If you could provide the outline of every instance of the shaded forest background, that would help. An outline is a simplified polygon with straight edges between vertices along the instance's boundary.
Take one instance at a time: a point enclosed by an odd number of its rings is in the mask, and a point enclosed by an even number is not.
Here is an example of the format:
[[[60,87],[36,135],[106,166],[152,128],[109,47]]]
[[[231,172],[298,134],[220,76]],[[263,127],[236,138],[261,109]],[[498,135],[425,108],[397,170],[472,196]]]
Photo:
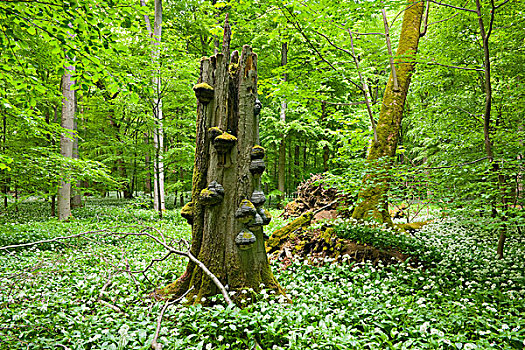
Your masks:
[[[371,120],[377,120],[384,90],[391,68],[382,10],[386,16],[392,47],[396,48],[404,5],[402,1],[379,2],[329,1],[298,2],[264,1],[164,1],[162,11],[162,40],[153,40],[154,3],[133,1],[89,1],[77,2],[0,2],[2,56],[0,64],[1,162],[0,178],[5,210],[15,210],[17,201],[36,197],[49,201],[53,215],[55,199],[63,181],[73,183],[73,195],[107,195],[111,190],[126,198],[138,198],[147,206],[155,184],[165,178],[165,191],[170,197],[170,204],[180,205],[189,200],[194,155],[196,102],[191,88],[196,82],[200,57],[213,55],[222,33],[221,24],[226,13],[231,17],[233,47],[250,43],[259,55],[259,97],[264,107],[261,113],[261,142],[267,149],[267,172],[262,179],[265,191],[277,200],[293,194],[298,184],[313,174],[325,172],[324,180],[355,199],[366,171],[365,158],[373,134]],[[476,6],[452,1],[444,7],[430,1],[417,56],[417,64],[406,103],[389,197],[392,203],[433,204],[499,217],[503,221],[521,220],[523,159],[524,35],[523,3],[516,1],[479,3],[489,36],[492,90],[490,119],[484,117],[486,98],[486,65]],[[63,79],[70,72],[76,97],[75,130],[69,138],[74,142],[72,158],[60,156]],[[487,156],[486,143],[487,134],[493,149],[493,159]],[[162,100],[162,120],[154,111]],[[160,148],[156,138],[160,129],[164,139]],[[161,159],[163,175],[154,167]]]

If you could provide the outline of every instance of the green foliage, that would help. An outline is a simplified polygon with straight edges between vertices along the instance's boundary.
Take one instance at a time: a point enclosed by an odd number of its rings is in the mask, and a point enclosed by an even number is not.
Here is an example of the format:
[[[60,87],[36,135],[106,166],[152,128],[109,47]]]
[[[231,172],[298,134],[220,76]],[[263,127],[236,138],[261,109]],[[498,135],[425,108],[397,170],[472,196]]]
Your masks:
[[[386,248],[394,245],[413,257],[427,257],[423,268],[411,263],[384,267],[365,262],[352,265],[336,265],[327,260],[323,266],[312,266],[298,260],[287,267],[274,263],[274,272],[292,300],[291,304],[263,289],[252,306],[246,309],[226,308],[221,304],[222,296],[216,297],[220,304],[210,308],[173,306],[166,311],[159,340],[168,349],[243,349],[252,347],[256,340],[263,348],[288,349],[325,348],[329,349],[404,348],[485,348],[522,349],[525,333],[523,293],[525,289],[523,237],[509,237],[507,258],[497,261],[492,248],[496,238],[481,225],[464,224],[464,219],[447,219],[427,226],[412,237],[399,235],[390,231],[338,223],[337,228],[341,235]],[[72,348],[148,349],[155,330],[157,316],[163,304],[147,297],[153,288],[165,285],[182,273],[186,261],[178,257],[157,263],[145,274],[131,276],[122,271],[143,269],[151,259],[163,257],[160,248],[144,237],[111,238],[95,234],[65,242],[20,249],[14,255],[3,253],[0,257],[0,280],[5,287],[0,292],[1,348],[52,347],[62,345]],[[163,221],[157,221],[155,211],[120,206],[118,200],[89,201],[85,208],[74,211],[75,220],[60,223],[47,217],[38,204],[21,205],[21,215],[2,224],[1,245],[49,238],[104,228],[121,232],[151,225],[172,238],[187,238],[191,232],[176,211],[167,211]],[[126,313],[122,315],[98,300],[112,304]]]

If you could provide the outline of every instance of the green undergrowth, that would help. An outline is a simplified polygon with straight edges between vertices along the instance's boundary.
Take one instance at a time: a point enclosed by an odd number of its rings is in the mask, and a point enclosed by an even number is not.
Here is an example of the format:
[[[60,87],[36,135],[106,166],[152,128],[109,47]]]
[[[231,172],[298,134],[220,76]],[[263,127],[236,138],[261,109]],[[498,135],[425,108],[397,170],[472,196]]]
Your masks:
[[[218,296],[217,305],[209,308],[174,305],[166,311],[159,338],[165,349],[252,349],[256,341],[265,349],[523,349],[525,345],[525,238],[512,235],[507,240],[505,260],[495,260],[496,234],[463,223],[459,219],[449,219],[431,224],[412,235],[401,235],[391,231],[365,228],[341,221],[335,225],[341,237],[384,248],[390,247],[418,259],[385,267],[367,262],[355,264],[335,264],[328,259],[323,266],[313,266],[298,260],[287,266],[274,262],[273,270],[292,303],[263,290],[252,305],[246,309],[226,308]],[[69,241],[0,252],[0,349],[149,349],[160,310],[165,303],[149,298],[152,291],[171,282],[184,271],[186,261],[178,256],[155,263],[145,274],[128,272],[146,268],[151,260],[163,258],[164,250],[146,237],[128,236],[106,237],[96,233]],[[65,224],[44,216],[36,204],[15,220],[1,221],[0,246],[45,239],[100,229],[131,232],[143,230],[157,236],[159,231],[174,239],[191,237],[189,227],[176,211],[167,211],[161,221],[152,210],[139,209],[131,203],[106,203],[97,200],[74,212],[74,219]],[[274,229],[284,222],[278,218],[271,223]]]

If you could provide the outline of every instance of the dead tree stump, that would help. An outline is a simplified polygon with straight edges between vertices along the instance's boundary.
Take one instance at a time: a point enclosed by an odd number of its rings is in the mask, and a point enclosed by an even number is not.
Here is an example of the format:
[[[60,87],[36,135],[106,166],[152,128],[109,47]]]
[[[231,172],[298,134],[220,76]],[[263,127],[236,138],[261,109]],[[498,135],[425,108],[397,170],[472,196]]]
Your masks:
[[[221,53],[208,58],[204,57],[201,62],[199,83],[193,87],[198,100],[196,149],[191,202],[184,207],[181,213],[192,226],[192,240],[191,253],[208,267],[230,291],[236,291],[231,298],[240,304],[249,302],[250,294],[259,292],[263,288],[270,288],[279,293],[283,292],[270,270],[265,248],[263,228],[271,219],[269,212],[263,208],[265,196],[261,188],[261,174],[265,170],[264,157],[264,148],[259,145],[258,116],[262,106],[257,97],[257,56],[249,45],[244,46],[240,55],[237,50],[230,55],[230,27],[226,19]],[[203,303],[218,292],[211,279],[190,261],[184,274],[176,281],[163,290],[176,298],[193,287],[188,296],[193,303]]]

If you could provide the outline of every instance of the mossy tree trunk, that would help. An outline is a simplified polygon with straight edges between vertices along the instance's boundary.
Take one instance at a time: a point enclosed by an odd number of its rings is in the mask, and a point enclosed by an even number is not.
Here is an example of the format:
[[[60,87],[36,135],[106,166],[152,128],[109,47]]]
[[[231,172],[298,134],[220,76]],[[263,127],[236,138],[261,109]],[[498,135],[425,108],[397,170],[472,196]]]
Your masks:
[[[389,172],[392,166],[392,162],[395,155],[398,142],[404,108],[411,77],[415,67],[415,56],[418,47],[423,9],[423,2],[419,0],[411,0],[405,10],[400,38],[395,62],[398,85],[398,89],[394,89],[393,76],[391,72],[385,91],[378,121],[376,126],[377,142],[372,141],[367,157],[369,172],[363,180],[363,185],[359,193],[357,203],[352,216],[358,220],[374,219],[392,226],[392,221],[389,214],[387,197]]]
[[[260,177],[264,167],[264,149],[259,146],[258,119],[260,104],[257,99],[257,56],[248,45],[244,46],[240,55],[237,51],[233,52],[230,59],[230,28],[226,20],[222,49],[222,53],[201,60],[199,84],[194,87],[198,100],[196,148],[191,201],[182,209],[182,214],[192,225],[192,238],[191,253],[207,266],[210,271],[231,291],[236,292],[232,297],[239,305],[249,301],[241,298],[248,295],[239,291],[252,289],[256,293],[264,287],[283,293],[281,288],[271,272],[267,258],[262,225],[269,223],[269,214],[262,206],[264,199],[260,185]],[[209,277],[198,266],[189,262],[184,275],[163,290],[174,298],[193,288],[188,295],[192,303],[202,303],[219,292]]]

